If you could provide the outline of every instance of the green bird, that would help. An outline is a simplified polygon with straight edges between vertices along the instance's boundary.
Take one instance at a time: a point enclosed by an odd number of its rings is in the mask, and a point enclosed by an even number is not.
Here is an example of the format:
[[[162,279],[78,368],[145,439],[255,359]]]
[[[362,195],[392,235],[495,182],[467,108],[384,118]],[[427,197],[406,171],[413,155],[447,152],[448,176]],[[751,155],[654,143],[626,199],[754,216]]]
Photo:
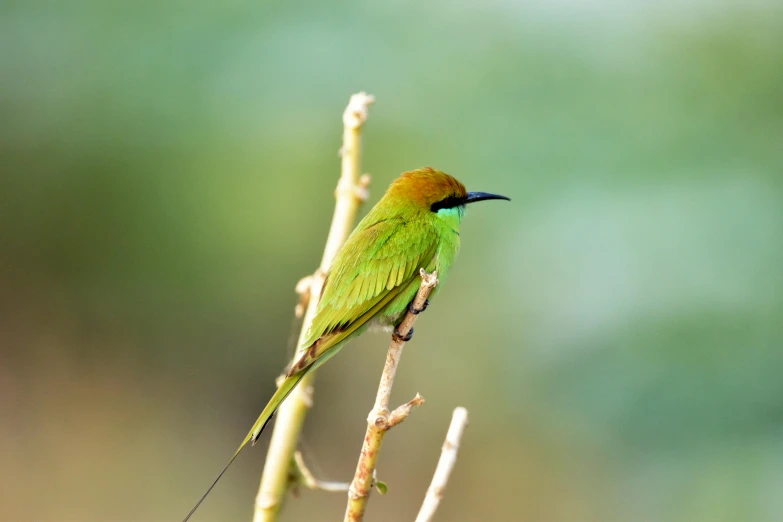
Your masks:
[[[460,243],[459,229],[468,203],[494,199],[511,200],[504,196],[481,192],[467,192],[463,184],[446,173],[428,167],[404,173],[393,182],[385,194],[353,231],[335,258],[325,280],[317,310],[302,347],[304,353],[291,366],[279,387],[267,404],[231,459],[183,522],[187,521],[247,444],[254,444],[278,407],[306,374],[314,370],[335,355],[350,340],[360,334],[371,324],[394,328],[400,323],[420,287],[419,273],[422,268],[430,273],[437,271],[440,282],[445,279],[459,249]],[[438,292],[439,285],[433,289],[430,299]],[[410,310],[416,314],[422,310]]]

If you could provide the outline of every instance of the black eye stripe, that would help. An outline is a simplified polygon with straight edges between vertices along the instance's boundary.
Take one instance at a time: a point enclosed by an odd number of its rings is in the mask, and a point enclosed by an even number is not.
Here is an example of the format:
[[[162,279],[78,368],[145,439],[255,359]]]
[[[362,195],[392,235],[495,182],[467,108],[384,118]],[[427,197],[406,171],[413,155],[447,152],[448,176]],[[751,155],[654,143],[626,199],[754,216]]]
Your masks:
[[[451,195],[431,205],[431,211],[436,212],[441,209],[445,209],[452,208],[465,204],[465,198],[458,197],[453,195]]]

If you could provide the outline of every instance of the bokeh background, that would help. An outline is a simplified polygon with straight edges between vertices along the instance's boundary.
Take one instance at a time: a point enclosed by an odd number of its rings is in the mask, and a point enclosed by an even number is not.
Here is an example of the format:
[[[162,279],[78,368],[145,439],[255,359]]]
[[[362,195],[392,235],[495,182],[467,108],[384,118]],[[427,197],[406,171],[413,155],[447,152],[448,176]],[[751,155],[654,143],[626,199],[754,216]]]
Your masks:
[[[472,418],[438,521],[783,521],[783,8],[779,2],[672,1],[296,2],[3,1],[0,21],[0,521],[180,521],[234,449],[266,400],[292,349],[294,284],[317,266],[332,213],[343,109],[351,93],[364,89],[378,97],[366,129],[364,169],[373,175],[372,204],[400,171],[429,164],[458,176],[470,189],[504,193],[514,200],[472,206],[463,225],[461,257],[404,355],[393,399],[401,403],[420,391],[428,402],[387,438],[378,468],[390,494],[371,498],[368,521],[411,521],[425,493],[453,407],[466,405]],[[353,472],[389,337],[367,333],[321,371],[304,441],[305,456],[322,478],[347,481]],[[267,442],[267,436],[235,464],[194,520],[249,521]],[[341,520],[345,495],[305,491],[288,500],[281,521]]]

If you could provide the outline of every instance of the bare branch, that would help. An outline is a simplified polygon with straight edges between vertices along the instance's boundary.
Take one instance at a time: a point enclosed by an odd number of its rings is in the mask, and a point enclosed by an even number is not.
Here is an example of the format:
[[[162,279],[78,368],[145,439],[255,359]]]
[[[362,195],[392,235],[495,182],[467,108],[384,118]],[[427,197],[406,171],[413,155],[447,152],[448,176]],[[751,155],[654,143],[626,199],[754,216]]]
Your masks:
[[[300,349],[315,313],[324,279],[336,254],[349,236],[354,227],[359,207],[366,197],[370,180],[368,175],[360,176],[361,129],[366,121],[369,107],[375,101],[372,96],[363,92],[352,95],[343,116],[344,125],[341,167],[341,176],[335,193],[336,201],[335,210],[320,266],[308,281],[300,281],[296,288],[300,293],[300,301],[297,314],[305,310],[303,323],[294,359],[298,359],[301,354]],[[274,522],[277,518],[282,501],[289,485],[289,472],[307,411],[311,405],[315,372],[309,372],[279,408],[255,505],[253,522]]]
[[[425,402],[423,397],[417,393],[415,397],[410,401],[398,407],[392,411],[388,418],[388,428],[392,428],[407,418],[413,408],[422,404]]]
[[[451,472],[456,462],[461,437],[468,422],[468,411],[463,407],[458,407],[454,410],[451,422],[434,475],[417,518],[415,522],[431,522],[441,500]]]
[[[329,481],[325,481],[317,479],[305,464],[301,451],[297,451],[294,456],[295,472],[296,474],[295,481],[304,485],[308,488],[314,490],[318,490],[334,492],[348,491],[350,484],[341,482]]]
[[[404,420],[413,408],[423,403],[423,399],[418,393],[413,400],[399,407],[390,413],[388,406],[395,376],[402,350],[405,344],[404,338],[410,333],[418,316],[409,311],[397,328],[399,334],[392,337],[374,406],[368,417],[368,425],[355,474],[348,493],[348,502],[344,522],[358,522],[363,519],[373,482],[376,465],[383,439],[387,431]],[[424,309],[426,300],[438,282],[436,272],[429,274],[421,268],[420,272],[422,283],[413,302],[413,309]]]

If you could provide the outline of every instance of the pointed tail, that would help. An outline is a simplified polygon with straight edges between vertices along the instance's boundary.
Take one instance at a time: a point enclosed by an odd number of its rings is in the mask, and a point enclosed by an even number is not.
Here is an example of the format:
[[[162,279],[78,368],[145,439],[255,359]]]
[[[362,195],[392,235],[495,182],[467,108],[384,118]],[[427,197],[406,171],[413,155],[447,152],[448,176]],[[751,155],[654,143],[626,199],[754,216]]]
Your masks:
[[[209,494],[240,453],[248,443],[254,444],[257,439],[279,406],[309,370],[311,368],[306,369],[286,377],[283,382],[265,407],[237,450],[214,481],[188,514],[182,521],[187,522]]]

